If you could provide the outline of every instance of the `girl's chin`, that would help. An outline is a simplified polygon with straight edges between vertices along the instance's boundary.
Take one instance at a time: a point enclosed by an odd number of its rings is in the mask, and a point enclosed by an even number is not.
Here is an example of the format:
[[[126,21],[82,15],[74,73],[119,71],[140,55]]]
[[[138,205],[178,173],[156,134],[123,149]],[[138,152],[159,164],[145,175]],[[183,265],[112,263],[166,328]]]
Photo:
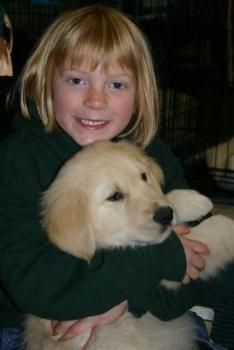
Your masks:
[[[78,144],[83,147],[89,146],[90,145],[96,142],[101,141],[111,140],[112,138],[112,136],[110,135],[87,135],[87,137],[81,136],[83,137],[73,137],[73,140]]]

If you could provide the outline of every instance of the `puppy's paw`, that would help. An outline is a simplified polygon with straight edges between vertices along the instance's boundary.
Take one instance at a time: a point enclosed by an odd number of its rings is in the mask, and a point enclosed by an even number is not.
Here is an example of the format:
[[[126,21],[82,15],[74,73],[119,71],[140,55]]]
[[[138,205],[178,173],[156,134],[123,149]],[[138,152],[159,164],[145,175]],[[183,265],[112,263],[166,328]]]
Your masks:
[[[198,220],[207,214],[213,209],[213,205],[209,198],[203,195],[196,191],[192,190],[173,190],[166,195],[168,199],[175,209],[176,214],[177,218],[177,223],[184,223],[190,221]]]
[[[161,285],[167,289],[171,289],[174,290],[178,289],[181,285],[181,283],[175,281],[171,281],[164,279],[160,282],[160,286]]]

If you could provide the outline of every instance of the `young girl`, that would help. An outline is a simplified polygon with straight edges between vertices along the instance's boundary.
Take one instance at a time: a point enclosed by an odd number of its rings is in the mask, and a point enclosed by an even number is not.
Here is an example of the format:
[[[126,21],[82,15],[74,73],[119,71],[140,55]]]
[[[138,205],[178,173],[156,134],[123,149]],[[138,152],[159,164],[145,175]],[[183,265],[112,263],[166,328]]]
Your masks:
[[[119,316],[128,301],[129,310],[139,316],[148,310],[162,319],[169,320],[182,314],[199,300],[204,291],[199,281],[192,281],[177,292],[171,293],[156,285],[163,278],[187,282],[199,276],[199,270],[204,267],[203,253],[208,253],[205,245],[173,234],[161,245],[122,250],[97,252],[90,264],[61,251],[48,242],[40,224],[40,196],[53,180],[58,170],[68,158],[83,147],[100,140],[117,140],[125,137],[142,147],[161,164],[165,175],[164,192],[187,186],[178,162],[165,144],[155,135],[158,127],[158,93],[150,53],[144,36],[128,18],[115,10],[101,6],[92,6],[63,14],[50,26],[26,64],[20,79],[20,112],[14,119],[15,133],[2,143],[0,149],[1,163],[0,184],[0,324],[1,328],[0,349],[19,349],[22,345],[19,340],[24,315],[30,313],[45,318],[62,321],[79,319],[100,314],[99,324],[112,321]],[[107,311],[119,304],[112,313]],[[108,317],[103,321],[102,313]]]

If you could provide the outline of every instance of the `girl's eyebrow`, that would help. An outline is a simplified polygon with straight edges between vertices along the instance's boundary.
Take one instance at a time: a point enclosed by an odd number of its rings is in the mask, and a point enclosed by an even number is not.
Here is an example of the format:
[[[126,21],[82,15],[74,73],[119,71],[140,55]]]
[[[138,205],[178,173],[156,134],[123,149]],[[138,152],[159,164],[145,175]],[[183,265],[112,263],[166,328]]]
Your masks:
[[[84,74],[88,72],[83,72],[79,70],[71,70],[65,69],[60,71],[62,72],[60,73],[65,74],[71,74],[80,73]]]
[[[120,74],[114,74],[109,76],[112,78],[127,78],[133,80],[131,79],[135,79],[135,78],[132,74],[124,73],[118,73]]]

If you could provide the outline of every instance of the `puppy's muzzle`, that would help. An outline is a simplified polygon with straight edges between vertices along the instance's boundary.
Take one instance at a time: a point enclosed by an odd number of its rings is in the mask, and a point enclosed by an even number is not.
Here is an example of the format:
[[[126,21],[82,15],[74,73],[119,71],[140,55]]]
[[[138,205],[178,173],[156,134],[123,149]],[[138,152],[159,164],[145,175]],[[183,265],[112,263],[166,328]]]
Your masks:
[[[153,218],[155,222],[163,226],[167,226],[171,224],[173,219],[173,210],[172,208],[168,206],[163,206],[165,207],[160,207],[155,213]]]

